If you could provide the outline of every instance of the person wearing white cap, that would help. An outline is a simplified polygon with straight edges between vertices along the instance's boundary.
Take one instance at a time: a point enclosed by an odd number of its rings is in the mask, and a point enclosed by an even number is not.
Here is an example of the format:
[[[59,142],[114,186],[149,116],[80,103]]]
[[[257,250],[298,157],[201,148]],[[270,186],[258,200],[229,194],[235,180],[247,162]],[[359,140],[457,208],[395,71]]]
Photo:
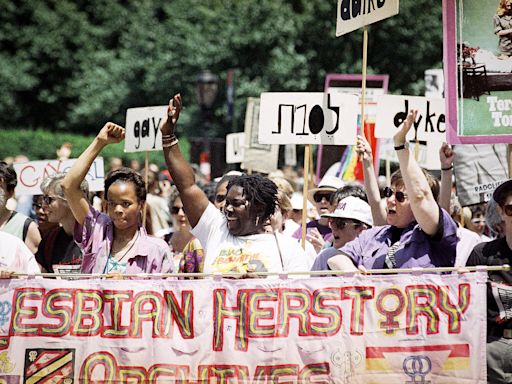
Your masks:
[[[368,228],[373,226],[373,221],[369,204],[359,198],[353,196],[349,196],[341,200],[338,204],[334,212],[322,215],[322,217],[328,218],[328,222],[333,234],[333,247],[327,248],[321,251],[317,257],[312,267],[313,271],[329,270],[328,261],[330,258],[340,253],[339,248],[343,247],[346,243],[355,239],[362,232]]]
[[[311,189],[308,193],[308,199],[313,202],[321,219],[316,220],[312,220],[305,225],[308,230],[307,240],[310,241],[318,252],[322,249],[326,241],[332,240],[332,235],[331,230],[328,225],[328,219],[322,215],[330,213],[332,210],[332,206],[330,202],[332,196],[339,188],[343,187],[344,184],[342,180],[334,176],[325,175],[321,180],[317,188]],[[302,237],[302,228],[299,228],[294,232],[293,237],[299,239]]]

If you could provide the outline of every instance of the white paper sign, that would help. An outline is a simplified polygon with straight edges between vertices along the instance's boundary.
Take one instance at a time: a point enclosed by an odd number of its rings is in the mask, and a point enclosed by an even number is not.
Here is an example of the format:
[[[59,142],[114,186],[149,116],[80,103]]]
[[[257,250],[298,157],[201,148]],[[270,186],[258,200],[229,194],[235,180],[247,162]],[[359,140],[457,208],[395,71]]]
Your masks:
[[[377,101],[377,117],[375,131],[376,138],[392,138],[402,124],[411,109],[417,109],[418,111],[414,128],[410,130],[407,138],[408,140],[431,141],[446,141],[445,106],[444,99],[408,96],[381,95]]]
[[[249,171],[268,173],[272,172],[277,170],[279,149],[279,145],[260,144],[258,140],[258,131],[260,111],[260,98],[248,98],[245,120],[245,138],[244,159],[241,168]]]
[[[294,144],[286,144],[284,147],[284,157],[285,165],[289,166],[293,166],[293,167],[297,165],[297,160],[296,145]]]
[[[226,163],[230,164],[233,163],[241,163],[244,158],[245,132],[241,132],[239,133],[234,133],[226,135]]]
[[[418,153],[417,162],[422,167],[429,170],[439,170],[441,167],[439,156],[439,151],[443,142],[433,141],[425,142],[418,143]],[[398,160],[392,139],[381,139],[379,142],[379,158],[382,160],[387,160],[398,163]],[[411,151],[411,152],[415,157],[416,146],[415,142],[409,142]]]
[[[47,160],[35,161],[24,163],[15,163],[14,166],[17,176],[17,184],[15,191],[16,196],[25,195],[38,195],[42,194],[40,186],[44,178],[56,173],[63,172],[67,172],[71,166],[75,163],[76,159],[70,159],[65,161],[55,160]],[[102,191],[104,188],[104,163],[102,157],[98,157],[94,161],[88,172],[86,179],[89,182],[89,191]]]
[[[259,142],[263,144],[307,144],[346,145],[355,144],[357,132],[358,96],[338,93],[333,94],[321,93],[261,93],[261,99],[259,129]]]
[[[130,152],[151,151],[162,150],[162,144],[161,133],[159,128],[165,117],[167,112],[167,106],[154,106],[150,107],[133,108],[127,109],[125,127],[126,131],[124,152]]]
[[[362,27],[379,21],[395,15],[399,13],[399,0],[338,0],[337,11],[336,37],[353,31]]]

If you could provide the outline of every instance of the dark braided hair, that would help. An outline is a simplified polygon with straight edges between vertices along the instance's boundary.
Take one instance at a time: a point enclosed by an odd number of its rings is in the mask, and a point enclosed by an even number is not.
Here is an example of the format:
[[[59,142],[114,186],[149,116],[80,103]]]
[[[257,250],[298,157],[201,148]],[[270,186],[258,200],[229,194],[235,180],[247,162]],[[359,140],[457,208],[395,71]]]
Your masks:
[[[109,172],[106,177],[104,183],[105,199],[108,199],[108,191],[111,185],[118,182],[132,183],[135,188],[136,195],[139,201],[146,201],[146,192],[145,183],[141,175],[135,171],[130,168],[123,167],[116,170]]]
[[[276,184],[267,178],[259,175],[243,175],[239,176],[235,176],[229,180],[227,187],[227,192],[234,186],[240,186],[243,190],[243,195],[248,202],[250,202],[250,214],[253,218],[258,216],[258,207],[264,208],[263,214],[260,218],[260,222],[265,222],[275,211],[277,204],[278,192]]]
[[[1,178],[5,182],[7,191],[9,192],[13,192],[17,184],[17,175],[12,165],[7,163],[3,161],[0,161],[0,180]]]

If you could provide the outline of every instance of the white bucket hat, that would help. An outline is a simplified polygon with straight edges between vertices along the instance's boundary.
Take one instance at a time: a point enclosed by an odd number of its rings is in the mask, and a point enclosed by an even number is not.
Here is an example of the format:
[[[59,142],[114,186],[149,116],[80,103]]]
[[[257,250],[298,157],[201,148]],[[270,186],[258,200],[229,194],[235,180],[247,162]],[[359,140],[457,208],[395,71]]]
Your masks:
[[[356,220],[373,227],[373,220],[369,204],[359,198],[352,196],[348,196],[340,201],[337,206],[334,212],[327,214],[323,214],[322,217],[338,218],[342,218]]]
[[[337,177],[329,175],[325,175],[321,180],[317,187],[312,189],[308,191],[308,199],[312,202],[314,201],[313,197],[315,193],[320,192],[334,192],[338,189],[344,186],[344,182]]]

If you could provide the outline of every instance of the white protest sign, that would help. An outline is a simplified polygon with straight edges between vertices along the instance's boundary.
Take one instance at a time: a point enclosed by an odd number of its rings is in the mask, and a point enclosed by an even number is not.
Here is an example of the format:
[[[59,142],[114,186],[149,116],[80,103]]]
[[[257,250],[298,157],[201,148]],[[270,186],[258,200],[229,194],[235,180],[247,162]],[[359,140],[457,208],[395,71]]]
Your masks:
[[[269,173],[277,170],[279,149],[279,145],[260,144],[258,137],[258,131],[260,111],[260,98],[248,98],[245,119],[245,138],[244,159],[241,168],[250,171]]]
[[[417,162],[422,167],[429,170],[439,170],[441,167],[439,156],[439,151],[442,145],[442,142],[435,141],[423,142],[424,141],[418,143],[418,157]],[[382,160],[387,160],[398,163],[398,159],[394,147],[393,139],[379,139],[379,158]],[[415,154],[415,142],[409,142],[412,154]]]
[[[127,109],[125,127],[126,131],[124,152],[130,152],[151,151],[162,150],[162,144],[161,133],[159,128],[165,117],[167,112],[167,106],[154,106],[150,107],[132,108]]]
[[[358,96],[338,93],[333,94],[327,93],[261,93],[261,100],[259,126],[259,142],[263,144],[313,144],[336,145],[349,145],[356,143],[357,130]]]
[[[395,15],[399,13],[399,0],[338,0],[337,13],[336,36],[340,36],[353,31],[362,27],[382,20]]]
[[[446,141],[445,108],[444,99],[438,98],[431,98],[412,96],[383,95],[378,97],[377,104],[377,117],[375,131],[376,138],[392,138],[402,124],[411,109],[417,109],[418,113],[413,127],[407,136],[408,140],[431,141]]]
[[[297,160],[296,145],[294,144],[286,144],[284,147],[284,157],[285,165],[289,166],[293,166],[293,167],[297,165]]]
[[[14,166],[17,176],[18,183],[15,189],[16,196],[25,195],[38,195],[43,194],[39,186],[45,178],[53,174],[63,172],[67,172],[71,166],[75,163],[76,159],[70,159],[65,161],[57,160],[45,160],[22,163],[15,163]],[[98,157],[94,161],[89,170],[86,176],[89,186],[89,191],[102,191],[104,188],[104,163],[102,157]]]
[[[241,163],[244,158],[245,132],[241,132],[239,133],[234,133],[226,135],[226,163],[228,164],[237,163]]]

